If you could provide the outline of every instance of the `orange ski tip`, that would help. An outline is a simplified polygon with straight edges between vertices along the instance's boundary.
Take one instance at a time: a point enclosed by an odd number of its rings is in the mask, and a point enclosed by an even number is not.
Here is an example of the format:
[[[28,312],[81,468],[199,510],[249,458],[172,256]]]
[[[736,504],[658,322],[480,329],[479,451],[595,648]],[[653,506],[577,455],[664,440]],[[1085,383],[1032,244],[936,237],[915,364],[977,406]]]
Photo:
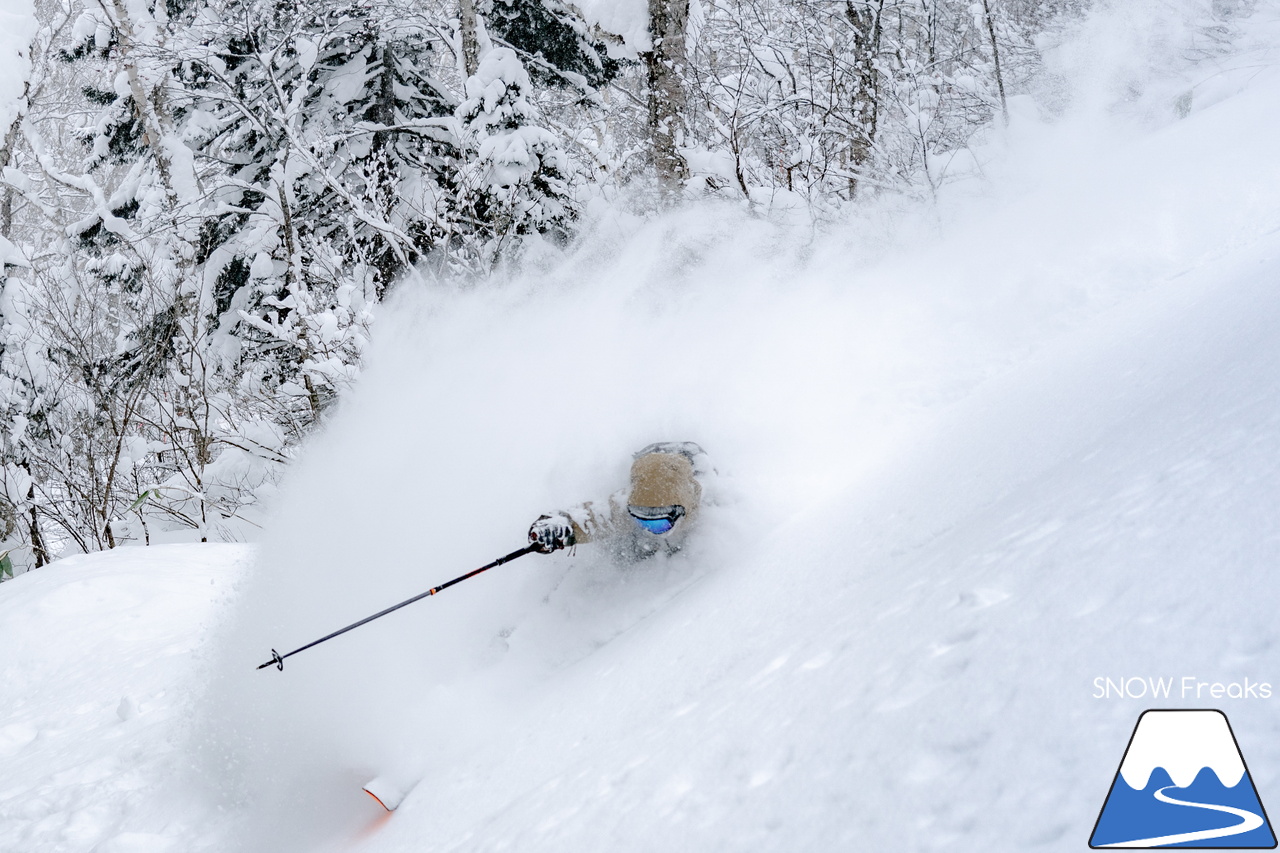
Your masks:
[[[363,790],[376,800],[386,811],[391,812],[396,810],[401,804],[412,785],[406,786],[403,782],[396,778],[385,776],[379,776],[367,782],[362,786]]]
[[[388,812],[393,811],[392,807],[388,806],[385,802],[374,793],[367,788],[361,788],[384,809]]]

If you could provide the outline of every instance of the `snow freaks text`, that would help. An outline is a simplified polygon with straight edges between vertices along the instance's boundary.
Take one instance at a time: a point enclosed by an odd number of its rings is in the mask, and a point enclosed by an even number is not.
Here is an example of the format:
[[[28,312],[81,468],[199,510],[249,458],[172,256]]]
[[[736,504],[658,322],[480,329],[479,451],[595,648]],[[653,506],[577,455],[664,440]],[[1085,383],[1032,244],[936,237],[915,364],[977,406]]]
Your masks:
[[[1241,681],[1224,682],[1199,680],[1196,676],[1167,677],[1137,676],[1114,678],[1100,676],[1093,679],[1093,699],[1144,699],[1159,698],[1204,699],[1271,699],[1273,691],[1270,682],[1260,682],[1245,678]]]

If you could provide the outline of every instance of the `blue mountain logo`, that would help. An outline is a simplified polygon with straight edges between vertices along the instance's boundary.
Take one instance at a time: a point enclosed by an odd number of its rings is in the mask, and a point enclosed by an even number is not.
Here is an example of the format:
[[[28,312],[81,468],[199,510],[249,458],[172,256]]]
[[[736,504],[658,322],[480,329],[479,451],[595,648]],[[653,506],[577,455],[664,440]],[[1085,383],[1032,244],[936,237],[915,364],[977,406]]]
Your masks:
[[[1201,848],[1274,849],[1278,844],[1225,714],[1217,710],[1147,710],[1140,716],[1090,839],[1090,848]]]

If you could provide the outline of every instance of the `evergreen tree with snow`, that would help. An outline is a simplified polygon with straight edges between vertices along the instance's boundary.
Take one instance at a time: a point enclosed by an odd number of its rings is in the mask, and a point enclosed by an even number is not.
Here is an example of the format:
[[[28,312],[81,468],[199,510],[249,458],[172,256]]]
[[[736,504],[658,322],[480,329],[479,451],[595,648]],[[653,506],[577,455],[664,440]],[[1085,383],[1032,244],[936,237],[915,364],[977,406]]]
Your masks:
[[[483,271],[518,254],[523,238],[538,234],[563,243],[577,214],[569,186],[570,166],[554,134],[534,123],[534,112],[527,99],[531,79],[514,51],[506,48],[494,48],[482,57],[477,73],[467,81],[467,100],[458,107],[467,157],[458,179],[458,211],[460,224],[469,224],[470,228],[460,228],[455,239],[467,257]]]
[[[195,64],[200,97],[211,106],[206,149],[231,167],[218,190],[225,211],[217,225],[216,292],[222,350],[236,359],[242,388],[264,404],[277,400],[276,418],[299,437],[353,375],[367,336],[372,307],[396,280],[437,248],[443,238],[441,208],[447,207],[446,179],[459,155],[453,121],[454,99],[431,74],[432,46],[425,38],[386,25],[369,10],[322,3],[306,7],[245,2],[211,29],[210,50]]]
[[[515,50],[521,55],[535,81],[562,85],[567,84],[586,92],[602,87],[616,78],[622,69],[622,63],[609,55],[607,45],[597,32],[593,32],[579,11],[561,0],[493,0],[486,20],[490,34],[502,44]]]

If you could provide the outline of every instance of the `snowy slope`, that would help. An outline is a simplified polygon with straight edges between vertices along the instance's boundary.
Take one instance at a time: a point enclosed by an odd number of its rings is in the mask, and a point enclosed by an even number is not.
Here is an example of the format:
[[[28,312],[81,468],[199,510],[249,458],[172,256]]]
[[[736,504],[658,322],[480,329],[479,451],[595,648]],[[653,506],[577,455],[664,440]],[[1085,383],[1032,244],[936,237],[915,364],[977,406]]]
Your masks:
[[[179,849],[199,809],[174,809],[161,796],[177,768],[190,763],[179,748],[180,727],[187,717],[210,617],[227,596],[250,553],[245,546],[205,544],[123,549],[108,553],[69,558],[3,585],[0,595],[0,851],[94,850],[115,853]]]
[[[318,827],[299,847],[353,834],[365,818],[342,794],[374,771],[423,776],[423,782],[367,849],[828,849],[857,842],[893,849],[1077,848],[1085,839],[1140,704],[1093,700],[1095,676],[1190,675],[1210,681],[1271,678],[1268,567],[1274,552],[1277,227],[1274,71],[1233,96],[1160,128],[1066,125],[1052,141],[1016,127],[1036,156],[1003,163],[1002,197],[947,201],[944,233],[914,252],[861,258],[857,235],[802,262],[768,228],[727,213],[686,213],[539,283],[554,296],[532,300],[519,288],[495,295],[406,295],[358,394],[299,475],[266,556],[273,569],[242,616],[243,662],[273,643],[294,644],[510,549],[538,511],[608,492],[622,477],[627,452],[653,439],[697,438],[728,475],[700,551],[630,574],[612,569],[589,551],[516,563],[253,683],[229,674],[221,689],[269,720],[294,720],[288,744],[241,723],[228,749],[254,757],[227,788],[272,788],[277,797],[249,805],[245,847],[280,848],[298,835],[281,813]],[[1253,747],[1264,800],[1271,780],[1267,704],[1240,703],[1232,718]],[[412,495],[397,506],[363,496]]]
[[[1279,699],[1095,699],[1095,677],[1279,682],[1272,569],[1280,555],[1280,219],[1275,4],[1261,3],[1233,58],[1179,72],[1207,95],[1181,120],[1159,106],[1183,85],[1161,70],[1130,110],[1093,95],[1134,74],[1135,52],[1112,48],[1113,79],[1089,44],[1118,25],[1105,16],[1053,59],[1062,75],[1083,64],[1101,83],[1079,96],[1080,111],[1047,124],[1019,110],[1011,130],[982,153],[988,178],[954,186],[929,211],[877,211],[819,245],[729,209],[697,208],[648,225],[606,224],[576,258],[494,292],[403,293],[374,345],[366,377],[294,474],[275,522],[235,603],[217,598],[245,552],[198,547],[124,551],[40,571],[0,587],[6,693],[0,725],[0,849],[112,851],[455,850],[1081,850],[1138,715],[1145,707],[1222,707],[1230,717],[1263,803],[1280,802]],[[273,646],[283,651],[515,548],[538,512],[610,492],[625,475],[628,452],[654,439],[698,439],[722,471],[698,541],[677,558],[624,571],[591,551],[526,558],[290,660],[283,672],[255,670]],[[422,779],[390,822],[357,786],[377,772]],[[151,626],[130,638],[95,588],[137,595]],[[1140,29],[1163,5],[1134,2],[1119,16]],[[224,618],[216,636],[186,629],[213,612]],[[135,720],[112,716],[124,693],[140,710]],[[204,666],[162,652],[205,647]],[[71,669],[82,676],[48,683],[40,674]]]
[[[611,849],[826,850],[853,846],[886,849],[1082,849],[1142,703],[1094,700],[1095,676],[1192,675],[1207,681],[1276,680],[1273,567],[1280,556],[1280,392],[1274,379],[1280,369],[1280,239],[1270,238],[1209,275],[1190,275],[1113,313],[973,398],[919,445],[911,471],[896,470],[878,489],[864,484],[812,516],[780,530],[758,556],[708,578],[580,663],[559,672],[534,696],[512,695],[510,713],[488,730],[488,742],[436,766],[367,850]],[[1280,795],[1280,750],[1273,702],[1225,702],[1254,769],[1264,803]],[[1205,706],[1194,698],[1162,706]]]

